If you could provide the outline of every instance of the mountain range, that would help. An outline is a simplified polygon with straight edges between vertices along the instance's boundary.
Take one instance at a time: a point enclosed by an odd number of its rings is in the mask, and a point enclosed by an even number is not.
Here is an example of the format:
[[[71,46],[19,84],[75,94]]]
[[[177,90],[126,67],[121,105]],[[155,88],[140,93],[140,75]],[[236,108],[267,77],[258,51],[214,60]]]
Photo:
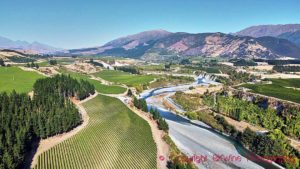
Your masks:
[[[240,31],[234,34],[236,35],[243,36],[260,37],[268,36],[275,37],[279,38],[286,39],[294,43],[300,47],[300,24],[287,24],[283,25],[262,25],[249,27]]]
[[[85,55],[108,56],[113,56],[137,58],[141,58],[145,60],[162,60],[172,58],[178,58],[202,56],[234,58],[265,58],[270,59],[287,57],[300,59],[300,24],[288,24],[284,25],[267,25],[253,26],[232,34],[227,34],[218,32],[214,33],[194,33],[178,32],[174,33],[163,30],[157,30],[147,31],[113,40],[107,43],[102,46],[87,48],[64,50],[60,50],[56,48],[36,42],[32,43],[21,41],[12,41],[8,39],[0,37],[0,48],[29,51],[34,51],[38,53],[54,53],[58,55]]]
[[[171,58],[202,56],[218,57],[239,58],[266,58],[270,59],[287,57],[300,59],[300,47],[297,43],[300,39],[297,33],[300,31],[300,25],[293,24],[295,25],[266,25],[251,27],[233,34],[215,33],[202,33],[194,34],[182,32],[173,33],[163,30],[157,30],[142,32],[137,34],[124,37],[114,40],[102,46],[90,48],[68,50],[65,54],[76,55],[119,56],[124,57],[141,58],[147,60],[159,60]]]
[[[62,50],[63,49],[53,47],[48,45],[37,42],[30,43],[26,41],[19,41],[21,40],[14,41],[10,39],[3,37],[0,36],[0,49],[9,49],[25,53],[30,54],[44,54],[51,53]]]

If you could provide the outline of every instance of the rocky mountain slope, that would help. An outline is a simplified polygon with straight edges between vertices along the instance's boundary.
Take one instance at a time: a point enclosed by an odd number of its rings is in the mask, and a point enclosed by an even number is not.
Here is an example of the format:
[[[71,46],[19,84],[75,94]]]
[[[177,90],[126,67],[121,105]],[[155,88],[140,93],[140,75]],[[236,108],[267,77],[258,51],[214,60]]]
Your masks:
[[[270,36],[279,38],[286,39],[294,43],[298,46],[300,47],[300,24],[288,24],[284,25],[267,25],[253,26],[242,30],[236,33],[235,34],[235,35],[244,36],[259,37]]]
[[[300,47],[300,30],[299,30],[295,32],[287,32],[282,34],[276,37],[286,39],[294,43],[298,46]]]
[[[272,58],[287,57],[300,58],[300,48],[294,44],[286,40],[280,40],[274,37],[264,38],[256,38],[245,36],[238,36],[220,33],[205,33],[193,34],[180,32],[178,33],[172,33],[161,30],[157,31],[148,31],[114,40],[100,47],[80,49],[70,50],[66,53],[73,55],[93,55],[108,56],[106,55],[116,56],[140,58],[147,60],[159,60],[177,57],[203,56],[237,58]]]
[[[238,32],[234,34],[244,36],[258,37],[269,36],[276,37],[282,34],[289,32],[295,32],[299,30],[300,30],[300,24],[287,24],[283,25],[261,25],[249,27]]]
[[[3,37],[0,36],[0,49],[9,49],[22,52],[24,53],[33,54],[43,54],[50,53],[61,50],[62,49],[57,48],[47,45],[37,42],[30,43],[25,41],[14,41],[7,38]]]
[[[131,55],[133,57],[138,57],[142,55],[144,51],[150,48],[154,42],[158,40],[171,34],[171,33],[164,30],[155,30],[151,31],[147,31],[132,35],[131,35],[124,37],[119,38],[115,40],[111,41],[100,47],[77,49],[67,51],[71,54],[84,55],[93,55],[97,54],[108,55],[112,55],[121,56],[119,55],[127,56]]]
[[[268,49],[273,53],[276,53],[277,55],[291,57],[300,59],[300,47],[289,41],[289,40],[272,37],[261,37],[257,38],[257,40],[260,44]]]

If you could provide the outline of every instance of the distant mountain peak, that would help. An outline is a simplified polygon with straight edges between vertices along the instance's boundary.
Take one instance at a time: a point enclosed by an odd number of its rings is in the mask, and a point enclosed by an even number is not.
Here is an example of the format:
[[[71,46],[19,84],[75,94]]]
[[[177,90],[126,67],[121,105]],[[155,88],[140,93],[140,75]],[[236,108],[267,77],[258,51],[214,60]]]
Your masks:
[[[158,29],[156,30],[152,30],[146,31],[131,35],[125,36],[109,42],[104,45],[105,46],[121,47],[121,46],[125,45],[130,42],[134,41],[138,41],[139,44],[145,43],[149,41],[157,40],[164,37],[169,35],[172,34],[172,33],[162,29]]]
[[[37,42],[30,43],[26,41],[18,40],[14,41],[7,38],[3,37],[0,36],[0,49],[9,49],[21,51],[27,53],[25,52],[32,53],[43,54],[55,52],[61,50],[63,49],[56,48],[48,45],[47,45]]]
[[[300,30],[300,24],[278,24],[276,25],[258,25],[249,27],[242,30],[236,33],[235,34],[235,35],[244,36],[258,37],[269,36],[276,37],[284,33],[291,32],[295,32],[299,30]]]

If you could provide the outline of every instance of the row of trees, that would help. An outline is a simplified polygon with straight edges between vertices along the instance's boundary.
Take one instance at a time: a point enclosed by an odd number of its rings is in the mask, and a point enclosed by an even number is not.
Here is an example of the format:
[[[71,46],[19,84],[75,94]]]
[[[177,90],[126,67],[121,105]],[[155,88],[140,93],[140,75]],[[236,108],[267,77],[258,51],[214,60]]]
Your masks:
[[[273,71],[274,70],[278,72],[300,72],[300,66],[281,66],[277,65],[273,67]]]
[[[157,120],[158,127],[159,129],[164,131],[167,132],[168,132],[169,128],[168,124],[167,123],[160,115],[160,114],[157,109],[153,109],[151,108],[149,112],[150,112],[155,120]]]
[[[32,61],[31,63],[27,63],[26,67],[33,68],[34,68],[38,69],[39,67],[40,66]]]
[[[295,64],[300,64],[300,60],[269,60],[259,59],[255,59],[252,61],[259,62],[266,62],[270,65],[280,65]]]
[[[15,56],[11,56],[10,58],[9,56],[9,60],[12,62],[19,63],[28,63],[33,62],[36,60],[31,58],[32,57],[23,57]]]
[[[257,63],[251,60],[239,59],[235,61],[233,61],[235,67],[236,66],[257,66]]]
[[[122,66],[120,67],[116,67],[116,69],[121,71],[128,72],[134,74],[140,74],[140,72],[138,68],[137,67],[129,66]]]
[[[145,99],[138,99],[135,97],[134,96],[134,100],[133,102],[135,107],[142,110],[142,111],[147,112],[148,112],[152,115],[153,119],[157,121],[158,127],[159,129],[164,131],[167,132],[168,132],[169,128],[167,123],[161,116],[157,109],[153,109],[151,106],[150,111],[148,109],[148,107]]]
[[[26,94],[19,94],[13,91],[11,94],[4,93],[0,93],[0,111],[1,115],[0,126],[0,168],[9,169],[21,168],[24,162],[26,154],[29,152],[33,143],[41,138],[44,138],[68,131],[75,127],[81,123],[81,117],[73,103],[70,102],[69,97],[76,96],[83,91],[85,92],[83,95],[87,96],[94,93],[90,84],[86,82],[80,82],[67,76],[62,75],[58,75],[52,78],[47,78],[39,80],[34,84],[34,95],[32,99]]]
[[[134,99],[133,103],[136,108],[140,109],[145,112],[148,112],[148,107],[145,99],[137,99],[135,96]]]
[[[57,63],[58,65],[57,60],[50,60],[49,63],[51,65],[57,65]]]
[[[56,96],[58,95],[62,95],[64,97],[75,97],[80,100],[82,100],[89,96],[90,94],[94,94],[95,92],[95,87],[87,81],[85,80],[81,80],[79,81],[73,78],[68,75],[57,75],[52,78],[38,79],[34,85],[34,95],[37,100],[43,101],[47,99],[48,95],[45,95],[45,93],[51,93]]]

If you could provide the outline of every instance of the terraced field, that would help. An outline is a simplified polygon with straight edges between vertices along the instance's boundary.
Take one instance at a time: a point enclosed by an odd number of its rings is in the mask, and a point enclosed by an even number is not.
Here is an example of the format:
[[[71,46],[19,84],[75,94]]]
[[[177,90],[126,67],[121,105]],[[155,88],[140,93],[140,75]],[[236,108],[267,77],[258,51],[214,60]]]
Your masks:
[[[125,84],[129,86],[134,86],[144,84],[146,84],[152,81],[155,77],[151,75],[136,75],[124,72],[119,71],[105,70],[95,74],[95,76],[99,77],[105,80],[117,83]]]
[[[115,98],[100,95],[93,99],[83,104],[86,109],[90,118],[88,126],[71,138],[47,151],[42,154],[38,159],[38,164],[33,168],[36,169],[89,169],[101,168],[128,169],[152,169],[156,168],[156,146],[152,138],[150,126],[142,119],[128,109],[122,102]]]
[[[99,93],[108,94],[120,94],[125,92],[126,90],[126,89],[120,86],[112,85],[110,86],[102,84],[99,81],[91,79],[86,75],[78,73],[68,71],[64,70],[61,70],[62,73],[67,74],[68,74],[73,77],[79,79],[87,80],[88,81],[95,86],[95,88]]]
[[[43,78],[43,76],[35,72],[25,71],[17,67],[0,67],[0,92],[12,92],[10,91],[15,90],[18,92],[26,92],[26,93],[32,90],[33,85],[37,79],[42,78]]]

